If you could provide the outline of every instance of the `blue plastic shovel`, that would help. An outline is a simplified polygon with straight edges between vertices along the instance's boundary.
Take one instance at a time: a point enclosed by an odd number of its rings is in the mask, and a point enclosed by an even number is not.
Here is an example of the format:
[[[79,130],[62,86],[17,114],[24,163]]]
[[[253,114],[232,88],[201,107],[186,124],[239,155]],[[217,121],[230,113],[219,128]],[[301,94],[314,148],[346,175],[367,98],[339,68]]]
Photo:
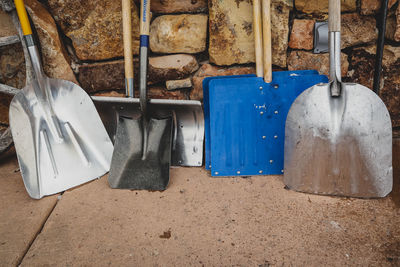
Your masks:
[[[319,75],[317,71],[313,70],[290,71],[272,72],[271,53],[270,0],[263,0],[263,12],[261,12],[260,0],[254,0],[253,7],[257,75],[247,75],[207,78],[203,81],[205,126],[205,153],[206,169],[211,169],[211,176],[243,176],[254,175],[283,174],[284,134],[286,117],[291,105],[298,95],[311,86],[328,81],[326,75]],[[261,31],[261,13],[263,13],[263,35]]]

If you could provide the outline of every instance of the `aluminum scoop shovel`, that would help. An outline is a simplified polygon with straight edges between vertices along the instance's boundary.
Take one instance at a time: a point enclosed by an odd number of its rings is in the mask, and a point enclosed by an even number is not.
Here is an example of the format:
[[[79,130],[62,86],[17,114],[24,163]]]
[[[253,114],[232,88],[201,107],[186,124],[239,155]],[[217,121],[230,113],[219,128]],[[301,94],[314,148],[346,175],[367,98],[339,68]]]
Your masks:
[[[23,0],[14,0],[33,66],[35,79],[15,96],[11,103],[9,112],[10,124],[22,176],[26,189],[31,197],[38,199],[46,195],[54,194],[84,183],[99,177],[106,173],[110,167],[113,146],[103,125],[91,99],[82,88],[69,81],[48,78],[43,71],[38,50],[33,38],[32,32],[24,5]]]
[[[340,0],[329,0],[329,9],[330,82],[316,85],[308,89],[297,98],[291,107],[287,117],[285,139],[284,183],[290,188],[298,191],[318,194],[365,198],[384,197],[392,191],[392,127],[388,110],[380,98],[371,90],[359,84],[341,82],[340,50]]]

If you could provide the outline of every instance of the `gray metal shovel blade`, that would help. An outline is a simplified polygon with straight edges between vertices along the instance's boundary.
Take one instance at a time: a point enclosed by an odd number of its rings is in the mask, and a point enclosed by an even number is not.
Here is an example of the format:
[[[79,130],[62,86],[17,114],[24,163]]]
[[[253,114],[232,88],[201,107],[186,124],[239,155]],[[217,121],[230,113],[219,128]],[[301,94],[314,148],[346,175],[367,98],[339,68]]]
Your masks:
[[[171,160],[172,126],[172,117],[161,119],[150,118],[147,127],[143,125],[143,116],[137,119],[127,118],[120,116],[118,124],[116,134],[115,146],[111,164],[110,174],[108,180],[111,188],[145,190],[165,190],[169,182],[169,168]]]
[[[112,144],[91,99],[83,89],[69,81],[54,79],[44,76],[39,80],[33,80],[32,83],[15,95],[10,105],[9,115],[12,134],[24,183],[27,191],[30,196],[37,199],[47,195],[51,195],[90,181],[103,175],[109,170],[113,148]],[[46,91],[47,97],[42,96]]]
[[[392,191],[392,129],[390,116],[383,102],[373,91],[359,84],[347,83],[342,83],[342,92],[340,97],[330,97],[329,84],[320,84],[312,87],[301,94],[294,102],[287,117],[285,139],[284,182],[290,189],[310,193],[366,198],[383,197]]]
[[[201,103],[199,101],[189,100],[151,99],[148,102],[149,108],[154,114],[155,117],[165,117],[172,115],[173,122],[176,127],[174,127],[172,137],[172,146],[171,165],[176,166],[202,166],[203,154],[204,128],[204,117]],[[140,106],[138,98],[105,97],[101,96],[93,96],[92,98],[99,114],[112,141],[116,140],[116,131],[118,123],[118,117],[139,117],[141,113]]]

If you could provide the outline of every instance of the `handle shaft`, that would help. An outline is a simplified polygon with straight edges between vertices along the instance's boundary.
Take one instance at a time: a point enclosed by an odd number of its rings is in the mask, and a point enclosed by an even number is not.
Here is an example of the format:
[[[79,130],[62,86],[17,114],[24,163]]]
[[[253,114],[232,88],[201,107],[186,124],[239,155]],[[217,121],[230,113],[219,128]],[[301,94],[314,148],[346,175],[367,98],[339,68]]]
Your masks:
[[[24,4],[24,1],[22,0],[14,0],[14,1],[19,19],[20,21],[21,27],[24,35],[31,35],[32,33],[32,31],[28,17]]]
[[[147,110],[147,75],[148,55],[149,39],[150,17],[150,0],[141,0],[140,21],[140,48],[139,67],[140,71],[139,80],[140,106],[143,114],[146,114]]]
[[[379,28],[379,33],[378,37],[377,44],[375,67],[373,86],[373,91],[377,94],[379,95],[380,91],[380,85],[382,69],[382,62],[384,47],[385,38],[386,24],[388,9],[388,4],[389,0],[383,0],[381,3],[381,8],[380,21],[378,22]]]
[[[262,1],[263,25],[263,53],[264,75],[264,81],[269,84],[272,80],[272,57],[271,24],[271,0],[264,0]]]
[[[340,32],[341,30],[341,0],[329,0],[329,31],[332,32]]]
[[[341,34],[340,30],[341,26],[341,4],[340,0],[329,0],[329,44],[330,78],[331,81],[330,86],[330,93],[332,97],[339,97],[341,94]]]
[[[257,77],[263,77],[263,52],[262,47],[263,43],[262,38],[262,31],[261,16],[262,18],[261,11],[261,1],[259,0],[254,0],[253,3],[253,27],[254,31],[255,51],[256,73]]]
[[[134,75],[133,64],[132,41],[132,34],[131,11],[131,0],[122,0],[122,13],[123,33],[124,55],[125,71],[125,75],[126,97],[134,97],[133,81]]]

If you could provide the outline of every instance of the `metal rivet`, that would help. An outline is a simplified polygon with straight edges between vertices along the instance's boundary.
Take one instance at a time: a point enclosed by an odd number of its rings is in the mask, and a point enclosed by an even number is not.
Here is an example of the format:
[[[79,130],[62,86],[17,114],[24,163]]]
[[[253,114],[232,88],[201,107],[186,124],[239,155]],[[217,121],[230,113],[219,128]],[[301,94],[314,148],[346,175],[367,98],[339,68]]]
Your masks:
[[[277,139],[278,137],[279,136],[275,135],[274,138]]]
[[[209,165],[209,168],[211,168],[211,165]]]
[[[279,85],[274,85],[274,88],[277,89],[279,88]]]
[[[266,139],[266,136],[262,136],[262,139]]]
[[[218,175],[219,173],[220,172],[215,172],[215,175]]]
[[[278,113],[277,109],[276,111],[274,111],[275,114],[279,114]]]
[[[260,115],[263,115],[265,113],[262,111],[261,110]]]
[[[262,174],[263,172],[264,171],[260,170],[259,173]]]
[[[284,173],[284,170],[281,170],[282,173]]]
[[[240,171],[237,171],[237,174],[240,174]]]
[[[261,86],[258,88],[261,90],[263,90],[263,87]]]
[[[270,162],[271,165],[273,162],[273,160],[268,161]]]

